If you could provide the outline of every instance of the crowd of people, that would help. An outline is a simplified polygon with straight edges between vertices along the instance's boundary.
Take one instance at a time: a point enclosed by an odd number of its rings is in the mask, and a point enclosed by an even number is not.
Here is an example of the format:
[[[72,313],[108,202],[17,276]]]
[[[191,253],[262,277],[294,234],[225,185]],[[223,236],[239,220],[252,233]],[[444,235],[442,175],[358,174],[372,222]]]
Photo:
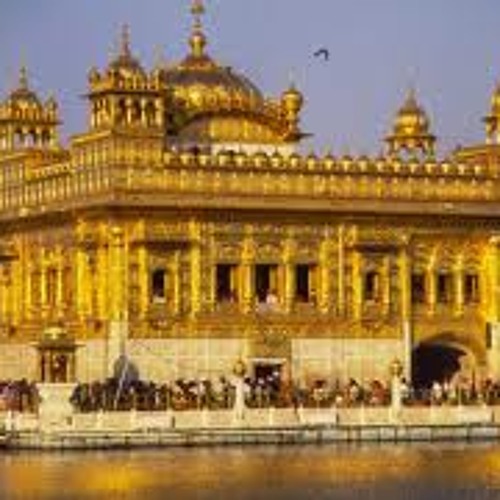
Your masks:
[[[101,381],[77,384],[71,397],[71,401],[77,411],[83,412],[106,411],[125,411],[133,409],[144,411],[203,409],[228,409],[234,406],[236,386],[234,376],[228,377],[221,376],[215,379],[181,379],[160,383],[138,379],[124,380],[114,377]],[[345,383],[337,381],[317,380],[308,384],[283,382],[277,372],[264,377],[245,377],[243,387],[245,403],[249,408],[284,407],[331,407],[382,406],[391,404],[391,383],[377,380],[362,383],[352,378]],[[415,389],[402,377],[398,387],[401,402],[407,406],[477,404],[500,404],[500,384],[489,380],[479,383],[467,380],[435,382],[429,387]],[[25,412],[37,412],[39,398],[36,383],[24,380],[0,382],[0,410],[11,410]]]
[[[177,410],[200,409],[227,409],[233,407],[235,399],[235,381],[233,377],[220,377],[214,380],[202,379],[183,379],[162,383],[147,382],[139,380],[120,385],[116,379],[78,385],[72,399],[73,403],[80,411],[111,410],[128,410],[132,409],[152,411],[170,409]],[[245,377],[243,387],[245,403],[249,408],[284,407],[328,407],[385,406],[391,404],[392,397],[390,384],[377,380],[373,380],[363,384],[354,379],[350,379],[345,383],[318,380],[308,385],[304,384],[283,383],[277,373],[264,378]],[[494,404],[500,402],[500,384],[487,380],[480,384],[463,381],[459,384],[434,382],[430,387],[415,389],[403,378],[398,386],[402,403],[409,406],[475,404]]]
[[[20,380],[10,380],[0,381],[0,411],[10,410],[22,412],[33,412],[37,410],[39,400],[38,391],[34,382],[30,382],[24,378]]]

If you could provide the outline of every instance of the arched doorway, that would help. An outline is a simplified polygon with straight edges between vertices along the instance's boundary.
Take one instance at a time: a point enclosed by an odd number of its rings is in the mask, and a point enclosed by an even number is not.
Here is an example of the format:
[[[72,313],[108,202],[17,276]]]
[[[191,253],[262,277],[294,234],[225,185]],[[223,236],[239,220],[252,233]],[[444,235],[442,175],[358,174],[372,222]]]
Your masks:
[[[412,382],[415,388],[430,388],[435,381],[442,383],[447,380],[451,380],[458,372],[463,372],[465,367],[469,365],[469,356],[467,352],[459,347],[435,343],[422,343],[413,350],[412,361]]]

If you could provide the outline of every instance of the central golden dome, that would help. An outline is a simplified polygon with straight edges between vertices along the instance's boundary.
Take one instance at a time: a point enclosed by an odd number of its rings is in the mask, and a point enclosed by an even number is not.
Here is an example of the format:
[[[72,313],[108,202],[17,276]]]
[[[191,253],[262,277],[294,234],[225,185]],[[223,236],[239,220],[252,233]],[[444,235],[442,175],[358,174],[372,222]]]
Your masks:
[[[167,131],[170,138],[177,147],[190,147],[194,144],[212,145],[209,147],[233,148],[236,143],[240,149],[243,144],[252,145],[256,147],[266,145],[290,145],[297,142],[303,135],[299,128],[299,115],[303,102],[303,97],[296,89],[290,88],[282,95],[281,100],[266,98],[257,87],[245,76],[235,71],[231,67],[220,64],[206,53],[207,40],[202,28],[200,16],[205,12],[201,0],[196,0],[191,9],[194,16],[194,22],[189,41],[190,50],[186,56],[179,62],[160,70],[161,78],[167,91],[166,115]]]
[[[217,100],[219,105],[226,108],[240,107],[245,108],[262,104],[264,100],[263,96],[259,89],[246,77],[233,71],[231,67],[218,64],[205,52],[207,41],[201,27],[201,22],[199,17],[203,12],[202,4],[198,3],[193,6],[192,11],[196,17],[189,43],[191,51],[181,62],[166,69],[164,73],[164,81],[172,91],[174,98],[181,99],[188,108],[198,109],[205,104],[210,104]]]
[[[260,104],[263,100],[262,92],[246,77],[233,71],[230,67],[224,67],[217,64],[207,55],[195,56],[191,53],[181,63],[166,70],[164,74],[165,83],[173,90],[174,96],[182,98],[195,108],[199,106],[203,97],[210,98],[216,97],[222,100],[233,101],[241,101],[247,103]]]

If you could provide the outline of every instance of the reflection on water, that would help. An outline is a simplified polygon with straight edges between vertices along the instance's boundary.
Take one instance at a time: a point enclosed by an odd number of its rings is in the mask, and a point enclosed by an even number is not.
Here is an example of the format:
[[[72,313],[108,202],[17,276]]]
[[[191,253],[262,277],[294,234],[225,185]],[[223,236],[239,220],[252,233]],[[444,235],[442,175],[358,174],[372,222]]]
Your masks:
[[[0,498],[131,499],[169,498],[174,499],[326,499],[336,498],[348,500],[362,498],[391,500],[414,499],[500,499],[500,447],[493,445],[434,445],[374,445],[359,447],[320,446],[177,449],[126,452],[42,453],[8,453],[0,456]]]

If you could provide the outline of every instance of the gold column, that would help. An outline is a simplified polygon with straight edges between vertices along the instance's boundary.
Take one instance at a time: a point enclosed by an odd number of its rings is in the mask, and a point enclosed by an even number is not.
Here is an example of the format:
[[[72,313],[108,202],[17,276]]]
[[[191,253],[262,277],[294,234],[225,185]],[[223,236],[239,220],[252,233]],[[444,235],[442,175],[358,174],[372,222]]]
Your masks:
[[[464,281],[463,268],[463,255],[458,255],[457,260],[453,269],[453,274],[454,284],[453,288],[454,296],[454,315],[462,315],[464,311],[464,286],[463,279]]]
[[[338,266],[337,273],[337,284],[338,288],[337,297],[338,301],[337,303],[338,311],[341,316],[345,315],[346,294],[345,279],[345,228],[342,224],[338,228],[338,243],[337,266]]]
[[[9,264],[3,263],[0,267],[0,308],[1,320],[4,324],[9,318],[8,304],[9,296],[9,285],[8,268]]]
[[[182,299],[181,295],[180,278],[180,263],[181,255],[178,249],[174,254],[172,261],[171,271],[171,275],[173,280],[173,291],[172,310],[173,314],[179,314],[181,309],[181,305]]]
[[[109,273],[107,250],[102,241],[99,241],[95,253],[94,273],[92,277],[93,286],[91,288],[91,293],[96,295],[96,303],[92,305],[92,310],[91,314],[96,318],[104,318],[105,312],[109,311],[107,304],[108,280],[111,280]]]
[[[31,320],[33,308],[32,299],[32,265],[31,260],[25,260],[24,265],[24,281],[25,287],[23,299],[24,305],[24,317]],[[31,255],[28,256],[27,259],[31,259]]]
[[[75,297],[77,313],[80,318],[82,318],[89,315],[90,311],[90,281],[89,283],[90,276],[88,272],[88,257],[84,248],[81,247],[82,243],[80,242],[76,251],[76,284]]]
[[[401,309],[402,337],[403,349],[403,353],[402,357],[404,370],[404,374],[407,380],[411,380],[412,372],[413,335],[411,321],[411,266],[408,251],[408,247],[404,247],[400,249],[399,258],[399,273]]]
[[[242,246],[241,264],[241,284],[242,308],[243,312],[248,313],[253,309],[254,297],[254,282],[253,278],[254,276],[253,267],[255,260],[255,251],[252,230],[251,226],[246,229],[246,234],[244,238]]]
[[[28,249],[29,247],[25,239],[20,246],[19,258],[20,272],[21,297],[20,314],[24,318],[29,318],[31,315],[31,302],[31,255]]]
[[[353,298],[352,296],[353,304],[353,315],[355,319],[360,319],[362,314],[363,298],[362,256],[359,251],[354,251],[352,257],[352,286]]]
[[[61,247],[56,250],[56,306],[57,316],[62,315],[63,299],[63,260]]]
[[[140,101],[140,113],[141,111],[140,119],[141,125],[145,127],[148,125],[147,120],[146,112],[147,102],[148,102],[145,98],[141,98]]]
[[[399,279],[400,284],[401,316],[403,322],[409,321],[411,313],[411,275],[409,262],[408,249],[405,247],[400,250],[399,257],[399,268],[400,272]]]
[[[155,117],[156,126],[161,127],[163,123],[163,118],[165,110],[164,109],[164,103],[163,99],[157,99],[155,105],[156,114]]]
[[[436,287],[436,271],[435,273],[436,265],[436,257],[434,253],[430,258],[426,273],[427,306],[427,310],[429,315],[433,315],[435,313],[436,305],[436,296],[437,292]]]
[[[139,284],[138,282],[139,290],[139,314],[141,319],[145,317],[148,311],[150,301],[149,280],[148,257],[146,245],[140,245],[138,249],[138,275]]]
[[[40,251],[40,301],[39,301],[42,313],[45,318],[47,311],[47,299],[48,301],[47,292],[47,262],[46,251],[43,247]]]
[[[295,278],[293,258],[296,247],[294,240],[292,238],[288,238],[285,242],[283,252],[283,267],[284,277],[283,298],[284,312],[289,313],[292,309],[295,296]]]
[[[319,257],[318,282],[318,308],[322,313],[326,313],[329,311],[330,303],[330,255],[331,247],[329,239],[325,239],[320,245]]]
[[[131,98],[127,98],[126,101],[126,122],[128,125],[132,124],[132,115],[133,105],[133,101]]]
[[[14,259],[11,263],[11,302],[10,307],[12,315],[13,324],[17,325],[20,321],[21,312],[22,296],[22,289],[23,285],[22,280],[22,274],[21,263]]]
[[[200,312],[202,307],[201,300],[201,287],[202,281],[201,264],[201,224],[195,221],[191,221],[189,230],[191,246],[190,253],[190,278],[191,314],[195,315]]]
[[[215,238],[213,235],[213,226],[211,226],[208,248],[208,267],[209,277],[207,291],[208,310],[212,311],[215,307],[216,299],[216,250],[217,250]],[[231,281],[231,287],[238,295],[239,291],[238,269],[236,270],[236,277],[232,272]],[[238,297],[238,301],[240,301],[241,297]]]
[[[385,255],[383,259],[382,276],[382,306],[384,315],[389,315],[391,303],[390,304],[391,292],[391,260],[389,255]]]
[[[488,299],[488,314],[490,322],[498,322],[500,319],[500,257],[499,246],[500,240],[497,238],[492,238],[490,242],[488,273],[489,290],[486,296]]]
[[[117,100],[116,96],[112,96],[108,98],[109,100],[109,114],[108,118],[111,125],[115,125],[116,123]]]
[[[110,231],[109,252],[109,274],[108,289],[109,319],[119,321],[128,319],[126,270],[126,250],[123,229],[117,226],[113,226]]]

